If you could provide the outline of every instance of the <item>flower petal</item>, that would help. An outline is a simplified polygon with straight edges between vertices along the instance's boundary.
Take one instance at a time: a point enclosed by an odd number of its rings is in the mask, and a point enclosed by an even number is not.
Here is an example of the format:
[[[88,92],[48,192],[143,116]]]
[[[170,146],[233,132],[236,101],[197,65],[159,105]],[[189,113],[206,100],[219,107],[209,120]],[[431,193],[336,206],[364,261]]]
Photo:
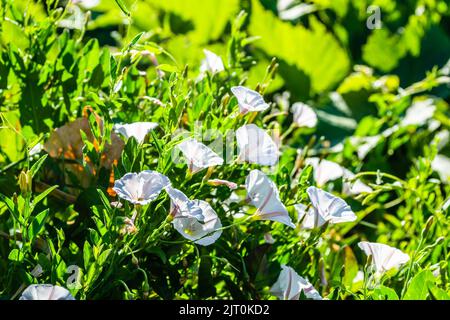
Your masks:
[[[241,126],[236,132],[236,136],[239,153],[239,159],[245,161],[262,165],[274,165],[278,162],[279,154],[278,146],[276,144],[268,134],[257,126],[253,124]]]
[[[19,300],[75,300],[68,290],[62,287],[49,284],[39,284],[37,285],[31,285],[26,288],[23,292]]]
[[[242,86],[231,87],[231,90],[235,97],[237,98],[240,111],[241,114],[245,114],[249,112],[257,112],[264,111],[270,107],[264,100],[260,93]]]

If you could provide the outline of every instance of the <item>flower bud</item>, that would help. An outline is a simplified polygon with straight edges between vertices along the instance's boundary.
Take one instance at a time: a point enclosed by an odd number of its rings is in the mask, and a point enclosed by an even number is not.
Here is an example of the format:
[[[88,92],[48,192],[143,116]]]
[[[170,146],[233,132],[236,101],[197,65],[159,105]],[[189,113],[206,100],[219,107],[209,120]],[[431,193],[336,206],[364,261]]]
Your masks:
[[[19,176],[19,187],[23,195],[28,195],[31,193],[32,189],[32,179],[31,172],[29,171],[21,171],[20,175]]]

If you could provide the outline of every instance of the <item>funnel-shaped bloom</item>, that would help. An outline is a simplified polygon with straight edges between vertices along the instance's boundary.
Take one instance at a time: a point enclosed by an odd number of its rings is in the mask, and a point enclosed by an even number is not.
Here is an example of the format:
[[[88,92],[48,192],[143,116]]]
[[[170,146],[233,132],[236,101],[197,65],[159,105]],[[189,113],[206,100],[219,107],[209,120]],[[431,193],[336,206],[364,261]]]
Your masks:
[[[121,134],[124,138],[128,139],[134,137],[139,144],[143,142],[147,134],[158,126],[158,123],[150,122],[136,122],[128,124],[116,124],[112,127],[117,133]]]
[[[239,158],[241,160],[261,165],[274,165],[278,162],[279,154],[278,146],[268,134],[257,126],[253,124],[241,126],[236,132],[236,137],[238,146]]]
[[[128,201],[134,204],[145,205],[155,200],[164,188],[170,185],[169,179],[165,176],[155,171],[149,170],[138,173],[127,173],[120,179],[115,181],[113,190],[116,192],[119,197]]]
[[[186,159],[188,165],[189,171],[193,174],[200,171],[205,168],[209,167],[223,164],[224,160],[213,151],[205,145],[201,143],[194,139],[186,139],[176,146],[183,154]]]
[[[408,109],[404,118],[401,122],[401,125],[406,126],[411,125],[415,125],[417,126],[426,124],[426,122],[432,118],[435,112],[436,108],[433,99],[428,99],[413,103]]]
[[[303,103],[299,102],[292,104],[291,110],[293,113],[293,120],[296,125],[300,127],[303,127],[312,128],[316,127],[318,121],[317,116],[313,109],[309,106]]]
[[[269,220],[279,222],[291,227],[295,229],[295,225],[293,224],[286,208],[281,201],[279,196],[279,192],[275,183],[268,178],[264,173],[258,170],[252,170],[246,178],[247,201],[258,209],[254,216],[256,219],[263,220]]]
[[[195,217],[197,220],[202,221],[204,220],[203,214],[201,209],[181,191],[170,186],[165,189],[169,196],[171,203],[170,213],[174,218],[182,216],[191,217]]]
[[[31,285],[26,288],[23,292],[19,300],[75,300],[68,290],[62,287],[48,284],[40,284],[38,285]]]
[[[258,112],[263,111],[269,108],[269,106],[264,100],[260,93],[242,86],[238,86],[236,87],[232,87],[231,90],[235,97],[237,98],[240,112],[241,114],[245,114],[249,112]]]
[[[369,186],[365,184],[359,179],[353,182],[345,181],[344,180],[343,185],[342,192],[347,195],[357,195],[363,193],[369,193],[373,191],[373,189]],[[350,171],[346,169],[343,170],[343,175],[344,179],[353,179],[355,175]]]
[[[450,158],[447,157],[443,155],[438,154],[434,159],[431,164],[432,169],[437,172],[443,182],[449,184],[450,182]]]
[[[318,300],[322,300],[322,298],[317,290],[313,287],[311,283],[302,277],[297,274],[294,269],[286,265],[282,265],[282,270],[277,280],[270,290],[271,294],[272,294],[280,299],[287,300],[298,300],[302,291],[303,291],[306,297],[310,299]]]
[[[298,220],[301,221],[302,228],[307,229],[312,229],[320,227],[327,223],[335,224],[356,221],[356,216],[349,206],[344,200],[320,189],[315,187],[310,187],[306,190],[311,201],[312,207],[307,210],[306,206],[301,204],[295,205],[295,207],[298,213]]]
[[[218,73],[224,70],[224,66],[221,57],[210,51],[206,49],[203,50],[203,51],[205,55],[205,59],[202,62],[200,68],[200,72],[202,73],[209,72],[213,74]]]
[[[334,162],[322,159],[317,158],[307,158],[305,161],[306,164],[312,166],[314,170],[313,174],[316,182],[318,186],[324,186],[327,182],[335,180],[343,176],[343,168],[338,164]]]
[[[367,242],[363,241],[358,243],[358,245],[364,252],[368,256],[372,256],[372,264],[374,267],[377,274],[383,274],[384,272],[394,268],[397,268],[409,261],[410,257],[398,249],[384,244]]]
[[[219,230],[222,226],[220,219],[212,207],[207,202],[200,200],[195,200],[190,203],[200,210],[203,218],[201,222],[196,216],[190,215],[181,215],[175,216],[172,222],[175,229],[185,238],[191,240],[200,245],[207,246],[215,242],[219,238],[223,230]]]

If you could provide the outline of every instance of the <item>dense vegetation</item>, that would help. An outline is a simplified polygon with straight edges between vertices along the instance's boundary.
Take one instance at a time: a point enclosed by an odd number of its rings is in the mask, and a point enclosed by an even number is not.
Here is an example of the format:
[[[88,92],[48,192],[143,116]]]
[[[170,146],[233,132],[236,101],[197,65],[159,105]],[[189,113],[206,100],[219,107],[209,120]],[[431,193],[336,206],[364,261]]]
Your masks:
[[[116,0],[35,0],[0,0],[0,299],[17,299],[30,284],[52,284],[68,289],[75,299],[320,299],[450,299],[450,238],[450,132],[450,8],[446,0],[313,0],[309,1],[243,0]],[[367,20],[379,9],[382,15],[380,28],[368,28]],[[256,136],[263,144],[251,145],[245,153],[246,143]]]

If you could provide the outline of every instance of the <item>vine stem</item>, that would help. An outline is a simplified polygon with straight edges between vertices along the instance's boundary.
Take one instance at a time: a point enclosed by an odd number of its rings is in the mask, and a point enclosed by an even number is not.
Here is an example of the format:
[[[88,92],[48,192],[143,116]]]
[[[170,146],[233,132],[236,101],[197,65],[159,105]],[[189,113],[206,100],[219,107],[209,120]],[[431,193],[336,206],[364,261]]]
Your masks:
[[[372,171],[370,172],[362,172],[355,175],[352,180],[356,180],[361,177],[366,176],[380,176],[388,178],[399,182],[403,184],[407,184],[405,183],[407,182],[393,175],[386,173],[384,173]]]

